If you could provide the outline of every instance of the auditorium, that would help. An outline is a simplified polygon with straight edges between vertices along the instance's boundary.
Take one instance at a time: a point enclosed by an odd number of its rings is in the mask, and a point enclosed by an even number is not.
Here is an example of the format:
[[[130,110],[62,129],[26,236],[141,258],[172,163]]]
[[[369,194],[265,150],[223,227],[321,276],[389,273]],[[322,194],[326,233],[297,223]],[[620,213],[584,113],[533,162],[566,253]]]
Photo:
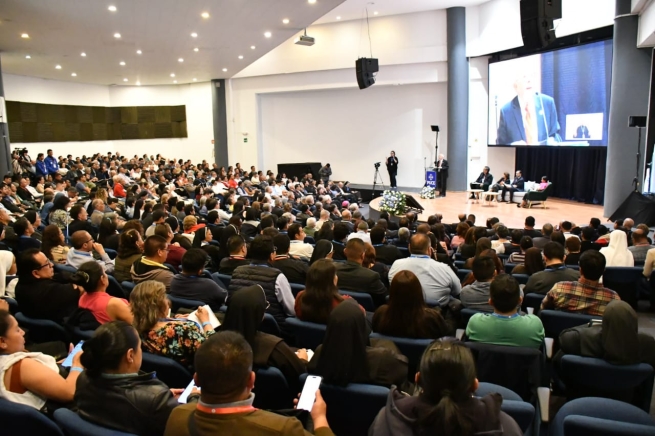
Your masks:
[[[405,436],[410,435],[655,436],[655,56],[655,1],[643,0],[3,0],[0,13],[0,309],[0,436],[191,436],[230,435]]]

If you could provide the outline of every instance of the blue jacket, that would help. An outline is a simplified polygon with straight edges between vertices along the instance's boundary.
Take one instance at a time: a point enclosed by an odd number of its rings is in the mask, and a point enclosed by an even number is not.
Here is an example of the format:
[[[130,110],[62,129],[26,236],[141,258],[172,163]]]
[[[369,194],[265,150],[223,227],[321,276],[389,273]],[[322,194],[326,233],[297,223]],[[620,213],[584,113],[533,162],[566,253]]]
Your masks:
[[[51,156],[47,156],[44,161],[48,174],[52,174],[56,173],[59,169],[59,166],[57,161],[56,158],[55,158]]]
[[[48,172],[45,161],[42,161],[37,159],[36,164],[36,175],[40,177],[41,176],[45,176],[49,173]]]

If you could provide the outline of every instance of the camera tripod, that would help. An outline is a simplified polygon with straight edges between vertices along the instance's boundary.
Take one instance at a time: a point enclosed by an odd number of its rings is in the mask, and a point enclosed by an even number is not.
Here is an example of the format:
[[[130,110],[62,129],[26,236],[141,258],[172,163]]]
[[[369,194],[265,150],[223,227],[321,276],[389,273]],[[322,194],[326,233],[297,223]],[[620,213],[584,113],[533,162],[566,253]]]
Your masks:
[[[374,180],[372,188],[372,198],[375,198],[376,194],[375,192],[376,190],[376,185],[380,185],[383,189],[383,192],[386,188],[381,175],[379,171],[379,165],[375,167],[375,169]]]

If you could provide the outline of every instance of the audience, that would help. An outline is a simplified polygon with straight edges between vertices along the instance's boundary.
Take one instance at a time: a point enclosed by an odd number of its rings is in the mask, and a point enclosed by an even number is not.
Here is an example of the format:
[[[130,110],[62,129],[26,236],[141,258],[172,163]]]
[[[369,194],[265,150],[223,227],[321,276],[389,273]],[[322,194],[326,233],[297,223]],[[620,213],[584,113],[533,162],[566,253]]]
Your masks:
[[[359,238],[353,238],[347,242],[344,251],[347,261],[337,265],[337,275],[339,278],[339,289],[370,294],[376,307],[384,303],[387,293],[387,289],[381,279],[380,274],[364,266],[363,265],[366,253],[366,246],[363,240]]]
[[[488,256],[479,256],[474,259],[472,268],[472,273],[475,280],[472,284],[467,285],[463,287],[460,295],[460,299],[464,307],[485,312],[493,312],[493,307],[489,304],[490,294],[490,286],[497,274],[496,266],[494,260]]]
[[[87,231],[78,231],[72,235],[71,240],[73,247],[74,248],[67,253],[67,264],[75,268],[79,268],[84,263],[91,261],[96,261],[103,269],[107,273],[111,274],[114,270],[114,261],[109,258],[102,245],[95,242],[92,236]],[[93,256],[94,251],[99,254],[100,259],[95,260]]]
[[[176,397],[181,393],[181,389],[171,389],[156,378],[156,373],[144,373],[140,371],[142,360],[141,341],[136,331],[129,323],[122,321],[113,321],[105,324],[96,330],[93,337],[84,343],[80,359],[85,370],[78,376],[75,400],[79,415],[86,420],[104,427],[123,432],[148,436],[159,436],[163,434],[169,416],[178,403]]]
[[[34,248],[38,249],[41,248],[41,241],[33,237],[35,231],[31,222],[26,217],[22,217],[17,219],[13,226],[14,231],[18,239],[18,243],[14,251],[18,254],[28,249]]]
[[[170,289],[170,285],[174,276],[174,272],[164,265],[169,251],[167,240],[160,236],[154,235],[147,237],[144,243],[144,255],[138,259],[133,263],[130,271],[133,282],[138,283],[145,281],[153,280],[162,283],[168,292]]]
[[[411,237],[409,250],[412,256],[408,258],[397,260],[392,266],[389,272],[389,281],[392,282],[396,273],[403,270],[408,270],[413,272],[418,278],[422,287],[425,300],[432,300],[440,306],[443,307],[447,305],[451,297],[456,297],[460,295],[461,289],[460,280],[448,265],[438,262],[431,258],[433,251],[430,245],[430,238],[426,235],[418,233]]]
[[[119,245],[114,267],[114,276],[118,282],[132,281],[131,270],[132,266],[136,261],[140,259],[143,253],[144,243],[140,233],[135,229],[129,229],[124,231],[120,234]]]
[[[566,250],[566,255],[564,259],[564,265],[578,265],[581,254],[581,242],[579,238],[575,237],[567,238],[566,240],[565,246]]]
[[[544,248],[543,256],[545,260],[546,269],[540,272],[533,274],[529,279],[524,289],[525,294],[532,293],[545,294],[549,292],[553,287],[557,283],[565,281],[575,281],[580,277],[580,273],[574,269],[568,268],[564,265],[564,247],[558,243],[552,242],[548,242]]]
[[[314,248],[313,246],[309,244],[304,242],[305,237],[307,236],[304,231],[300,224],[292,224],[288,229],[288,237],[290,240],[290,247],[288,253],[292,256],[301,258],[310,259],[312,255]]]
[[[435,339],[454,333],[453,329],[448,326],[439,308],[433,309],[426,306],[420,282],[414,273],[405,270],[397,273],[391,283],[388,303],[379,307],[374,314],[372,323],[373,331],[389,336],[419,339]]]
[[[326,240],[319,240],[316,244],[311,258],[309,264],[310,266],[314,264],[317,260],[324,259],[332,259],[334,252],[334,243]]]
[[[165,262],[164,263],[171,265],[178,270],[180,269],[182,259],[187,250],[178,244],[173,242],[174,234],[168,223],[158,224],[155,227],[154,234],[167,240],[168,245],[167,246],[168,250]]]
[[[248,342],[238,333],[226,331],[217,334],[205,341],[196,354],[194,380],[201,390],[199,403],[182,405],[174,409],[168,421],[164,436],[189,436],[189,422],[211,434],[268,434],[301,435],[306,434],[299,419],[253,408],[254,394],[251,392],[255,385],[255,373],[253,369],[254,352]],[[316,436],[333,436],[326,418],[326,407],[319,390],[311,412],[314,429]]]
[[[610,233],[609,246],[600,249],[600,253],[605,257],[606,267],[634,267],[634,258],[632,253],[628,250],[627,237],[625,232],[621,230],[616,230]]]
[[[67,260],[67,255],[70,249],[65,243],[65,238],[63,232],[56,225],[52,224],[45,227],[43,232],[41,250],[49,260],[56,264],[66,264]]]
[[[521,264],[525,263],[525,254],[528,249],[533,247],[532,240],[531,236],[522,236],[520,240],[520,251],[515,251],[510,254],[508,259],[508,263],[513,264]]]
[[[525,274],[530,276],[545,269],[544,260],[542,253],[540,249],[535,247],[531,247],[526,250],[525,255],[525,259],[524,263],[516,266],[512,269],[511,274]]]
[[[181,263],[182,270],[180,274],[176,274],[173,278],[170,285],[170,295],[182,299],[201,301],[209,306],[213,312],[217,312],[225,302],[228,294],[226,290],[219,286],[213,278],[208,278],[203,275],[207,261],[207,255],[202,249],[192,248],[184,253]]]
[[[117,320],[126,322],[130,324],[133,322],[133,318],[128,301],[123,298],[117,298],[112,296],[107,293],[107,289],[109,285],[109,280],[106,273],[99,264],[93,261],[88,261],[80,266],[75,274],[71,278],[72,283],[78,285],[86,291],[80,296],[78,304],[81,309],[89,310],[93,315],[99,324],[103,324]]]
[[[290,247],[293,247],[293,243],[287,235],[283,234],[279,234],[272,239],[276,248],[276,254],[271,265],[281,271],[290,283],[304,284],[309,267],[308,263],[291,257],[289,253]],[[330,244],[328,241],[322,240],[318,242],[325,242]]]
[[[542,235],[533,238],[533,246],[539,249],[539,250],[543,250],[546,244],[551,241],[551,236],[554,230],[553,226],[549,223],[545,223],[542,227]]]
[[[308,366],[309,373],[322,376],[325,383],[341,386],[345,386],[349,383],[357,383],[376,384],[386,386],[395,385],[404,389],[408,389],[407,374],[407,358],[401,354],[393,342],[385,340],[370,339],[366,327],[366,319],[357,305],[352,301],[342,301],[330,314],[324,339],[322,345],[318,346]]]
[[[544,338],[544,328],[540,319],[535,315],[520,315],[519,310],[522,300],[520,288],[516,279],[509,275],[503,274],[495,278],[491,283],[489,303],[493,308],[493,314],[477,313],[469,319],[466,330],[466,334],[469,340],[497,345],[537,348],[541,348]]]
[[[169,301],[166,297],[166,287],[160,282],[149,280],[138,284],[133,290],[130,296],[131,307],[134,318],[133,324],[141,338],[143,349],[151,353],[165,356],[174,360],[189,368],[193,362],[193,357],[196,351],[207,337],[215,333],[213,328],[209,321],[209,315],[202,306],[197,309],[197,316],[201,324],[200,326],[193,321],[189,321],[184,318],[170,318],[170,312]]]
[[[580,260],[579,281],[561,281],[553,286],[548,292],[541,305],[541,309],[551,309],[602,316],[608,303],[614,300],[621,300],[617,293],[605,287],[599,282],[605,270],[606,260],[604,255],[594,250],[590,250],[582,254]]]
[[[371,243],[375,250],[375,256],[378,261],[386,265],[392,265],[397,260],[402,258],[403,256],[398,248],[393,245],[386,244],[386,230],[382,227],[376,226],[371,230],[370,235]]]
[[[628,250],[632,253],[633,257],[634,263],[644,263],[646,259],[647,252],[652,248],[647,238],[647,233],[640,229],[636,229],[632,234],[632,246],[628,247]]]
[[[239,234],[235,234],[227,240],[227,244],[229,256],[224,258],[220,261],[220,265],[218,271],[220,274],[231,275],[236,268],[243,265],[249,265],[250,261],[246,259],[246,256],[248,251],[246,243],[243,236]]]
[[[414,396],[403,393],[397,387],[391,390],[387,404],[379,413],[369,431],[369,436],[394,435],[407,435],[417,436],[430,434],[439,435],[494,435],[519,436],[523,433],[515,421],[500,408],[503,400],[500,394],[496,393],[480,398],[474,395],[479,385],[476,375],[476,364],[471,352],[461,343],[448,339],[434,341],[423,353],[416,376],[419,394]]]

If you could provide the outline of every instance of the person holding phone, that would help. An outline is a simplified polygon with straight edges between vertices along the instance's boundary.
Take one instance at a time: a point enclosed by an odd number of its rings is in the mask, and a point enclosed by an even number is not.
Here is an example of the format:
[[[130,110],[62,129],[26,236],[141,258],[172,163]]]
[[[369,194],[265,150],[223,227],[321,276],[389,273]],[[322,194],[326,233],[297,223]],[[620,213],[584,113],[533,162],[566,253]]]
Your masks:
[[[187,404],[175,408],[171,414],[167,424],[164,436],[189,436],[189,427],[198,429],[197,435],[224,434],[255,435],[265,434],[270,435],[301,436],[311,434],[304,430],[302,424],[297,418],[280,415],[253,407],[254,395],[251,391],[255,385],[255,373],[253,369],[253,350],[245,339],[238,333],[231,331],[221,331],[205,341],[196,353],[194,381],[201,391],[199,404]],[[329,436],[333,435],[326,417],[327,407],[319,391],[316,391],[314,404],[310,412],[314,425],[314,434],[318,436]]]
[[[79,376],[75,398],[79,415],[86,420],[118,431],[145,436],[158,436],[163,434],[169,415],[178,404],[177,398],[184,389],[172,389],[156,378],[156,373],[145,373],[140,370],[142,360],[141,341],[137,332],[131,325],[123,321],[111,321],[98,328],[91,339],[84,342],[82,346],[83,353],[80,359],[86,370]],[[197,399],[197,395],[192,394],[187,401]]]
[[[78,377],[83,370],[80,358],[82,353],[76,354],[72,360],[72,365],[66,378],[61,377],[57,363],[53,357],[39,352],[30,352],[25,349],[25,332],[18,326],[18,322],[7,310],[7,304],[3,299],[0,310],[0,398],[16,403],[42,410],[51,402],[58,407],[73,401]]]

